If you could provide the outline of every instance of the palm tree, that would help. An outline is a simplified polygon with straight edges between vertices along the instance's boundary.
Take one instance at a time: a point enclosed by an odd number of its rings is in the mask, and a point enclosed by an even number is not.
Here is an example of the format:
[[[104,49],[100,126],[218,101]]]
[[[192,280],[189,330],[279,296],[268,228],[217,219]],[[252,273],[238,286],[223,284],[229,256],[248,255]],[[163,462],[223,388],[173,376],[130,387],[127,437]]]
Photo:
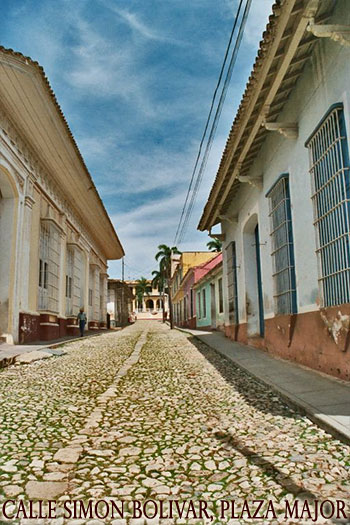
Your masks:
[[[153,276],[152,282],[152,286],[153,288],[157,288],[159,292],[162,296],[162,304],[163,318],[163,322],[165,322],[165,279],[164,274],[160,269],[159,271],[155,270],[151,272]]]
[[[221,252],[222,250],[222,243],[219,239],[215,238],[214,238],[208,242],[207,245],[208,249],[213,252]]]
[[[148,280],[144,277],[142,277],[135,282],[137,282],[136,289],[136,294],[138,301],[138,305],[142,307],[143,303],[143,299],[145,295],[149,296],[151,291],[150,286]]]
[[[157,288],[160,293],[162,293],[164,290],[165,284],[165,280],[163,272],[155,270],[156,271],[152,271],[152,275],[154,276],[152,280],[152,286],[153,288]]]
[[[171,275],[171,262],[172,254],[182,254],[176,247],[170,247],[164,244],[158,245],[158,251],[155,258],[159,263],[160,273],[162,273],[164,280],[165,288],[168,294],[169,302],[169,307],[170,327],[173,328],[172,304],[171,301],[171,291],[169,286]]]

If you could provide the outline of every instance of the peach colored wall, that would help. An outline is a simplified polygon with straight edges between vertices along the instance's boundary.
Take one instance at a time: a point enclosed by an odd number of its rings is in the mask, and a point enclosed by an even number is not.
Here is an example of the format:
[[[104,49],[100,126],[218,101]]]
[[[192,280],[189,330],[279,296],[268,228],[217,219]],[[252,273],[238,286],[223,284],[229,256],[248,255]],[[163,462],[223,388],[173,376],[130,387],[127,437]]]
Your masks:
[[[269,353],[287,360],[301,364],[344,380],[350,381],[350,333],[339,321],[339,307],[325,309],[322,314],[318,311],[294,315],[284,315],[265,320],[265,339],[257,338],[247,339],[246,324],[238,325],[236,334],[235,325],[225,326],[225,333],[229,338],[265,350]],[[350,316],[350,305],[341,305],[341,313],[344,319]],[[334,327],[340,327],[338,332],[334,331]],[[333,328],[333,336],[331,332]]]

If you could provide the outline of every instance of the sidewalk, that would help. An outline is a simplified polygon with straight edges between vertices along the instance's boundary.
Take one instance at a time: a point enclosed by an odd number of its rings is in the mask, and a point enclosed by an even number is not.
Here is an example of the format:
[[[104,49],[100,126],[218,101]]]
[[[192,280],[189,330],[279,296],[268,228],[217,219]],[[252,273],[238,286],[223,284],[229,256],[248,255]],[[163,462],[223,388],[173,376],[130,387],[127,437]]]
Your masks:
[[[60,347],[65,344],[79,340],[82,338],[75,336],[67,336],[59,339],[48,341],[38,341],[40,342],[24,345],[13,345],[5,343],[0,344],[0,369],[10,365],[16,362],[25,363],[29,363],[36,360],[48,358],[54,355],[64,355],[65,353]],[[114,331],[115,330],[102,330],[97,332],[92,330],[85,332],[84,338],[89,337],[93,337]]]
[[[315,423],[346,443],[350,443],[350,383],[333,378],[296,364],[276,358],[260,350],[231,341],[220,332],[210,332],[178,328],[183,331],[191,334],[229,359],[241,368],[281,394],[286,400],[296,406],[309,416]]]

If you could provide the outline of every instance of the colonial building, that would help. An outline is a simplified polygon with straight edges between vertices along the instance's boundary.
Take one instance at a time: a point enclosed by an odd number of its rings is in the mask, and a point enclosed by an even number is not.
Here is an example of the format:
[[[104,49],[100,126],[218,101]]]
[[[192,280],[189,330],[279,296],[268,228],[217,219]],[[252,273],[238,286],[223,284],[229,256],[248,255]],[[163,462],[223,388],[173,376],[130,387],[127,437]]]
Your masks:
[[[224,329],[224,314],[223,287],[222,254],[218,253],[213,259],[197,268],[199,275],[193,284],[192,293],[195,298],[196,308],[196,328],[209,330]]]
[[[249,81],[229,136],[217,175],[199,225],[200,230],[210,230],[221,223],[223,246],[225,329],[228,337],[268,350],[272,353],[344,379],[350,379],[350,237],[350,179],[349,168],[350,98],[350,14],[348,1],[282,0],[275,4]]]
[[[85,307],[90,329],[106,327],[107,301],[107,259],[118,259],[123,256],[123,249],[52,90],[42,68],[34,61],[10,50],[0,48],[0,335],[3,340],[13,343],[53,339],[78,332],[75,319],[80,307]]]
[[[125,283],[128,285],[133,296],[132,307],[132,311],[139,320],[146,319],[158,320],[163,319],[163,301],[164,303],[164,310],[166,317],[168,314],[168,296],[152,286],[152,280],[148,280],[149,289],[148,293],[143,296],[142,304],[139,302],[136,294],[136,290],[138,282],[137,280],[129,280]]]
[[[170,283],[174,323],[179,326],[183,326],[194,327],[195,321],[195,303],[192,288],[195,281],[199,275],[196,268],[212,259],[214,256],[213,252],[203,251],[195,252],[183,252],[172,257],[172,274]]]
[[[133,302],[135,298],[130,287],[127,283],[120,280],[112,279],[108,279],[108,295],[107,312],[109,316],[109,321],[110,327],[124,327],[129,323],[133,309]]]

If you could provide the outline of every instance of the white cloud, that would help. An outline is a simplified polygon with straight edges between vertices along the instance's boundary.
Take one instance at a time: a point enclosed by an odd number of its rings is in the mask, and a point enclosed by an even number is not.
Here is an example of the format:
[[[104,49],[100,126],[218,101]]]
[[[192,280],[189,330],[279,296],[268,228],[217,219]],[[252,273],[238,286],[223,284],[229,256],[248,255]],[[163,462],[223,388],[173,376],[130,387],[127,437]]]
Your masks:
[[[268,22],[268,18],[272,13],[272,7],[273,3],[272,0],[253,0],[247,22],[246,27],[244,34],[244,42],[256,49],[257,51],[257,44],[262,38],[263,31],[264,31]]]
[[[132,30],[143,37],[147,39],[166,42],[171,42],[172,40],[166,36],[150,28],[143,22],[139,18],[136,14],[124,9],[117,8],[116,6],[104,2],[102,3],[111,10],[129,26],[131,30]]]

